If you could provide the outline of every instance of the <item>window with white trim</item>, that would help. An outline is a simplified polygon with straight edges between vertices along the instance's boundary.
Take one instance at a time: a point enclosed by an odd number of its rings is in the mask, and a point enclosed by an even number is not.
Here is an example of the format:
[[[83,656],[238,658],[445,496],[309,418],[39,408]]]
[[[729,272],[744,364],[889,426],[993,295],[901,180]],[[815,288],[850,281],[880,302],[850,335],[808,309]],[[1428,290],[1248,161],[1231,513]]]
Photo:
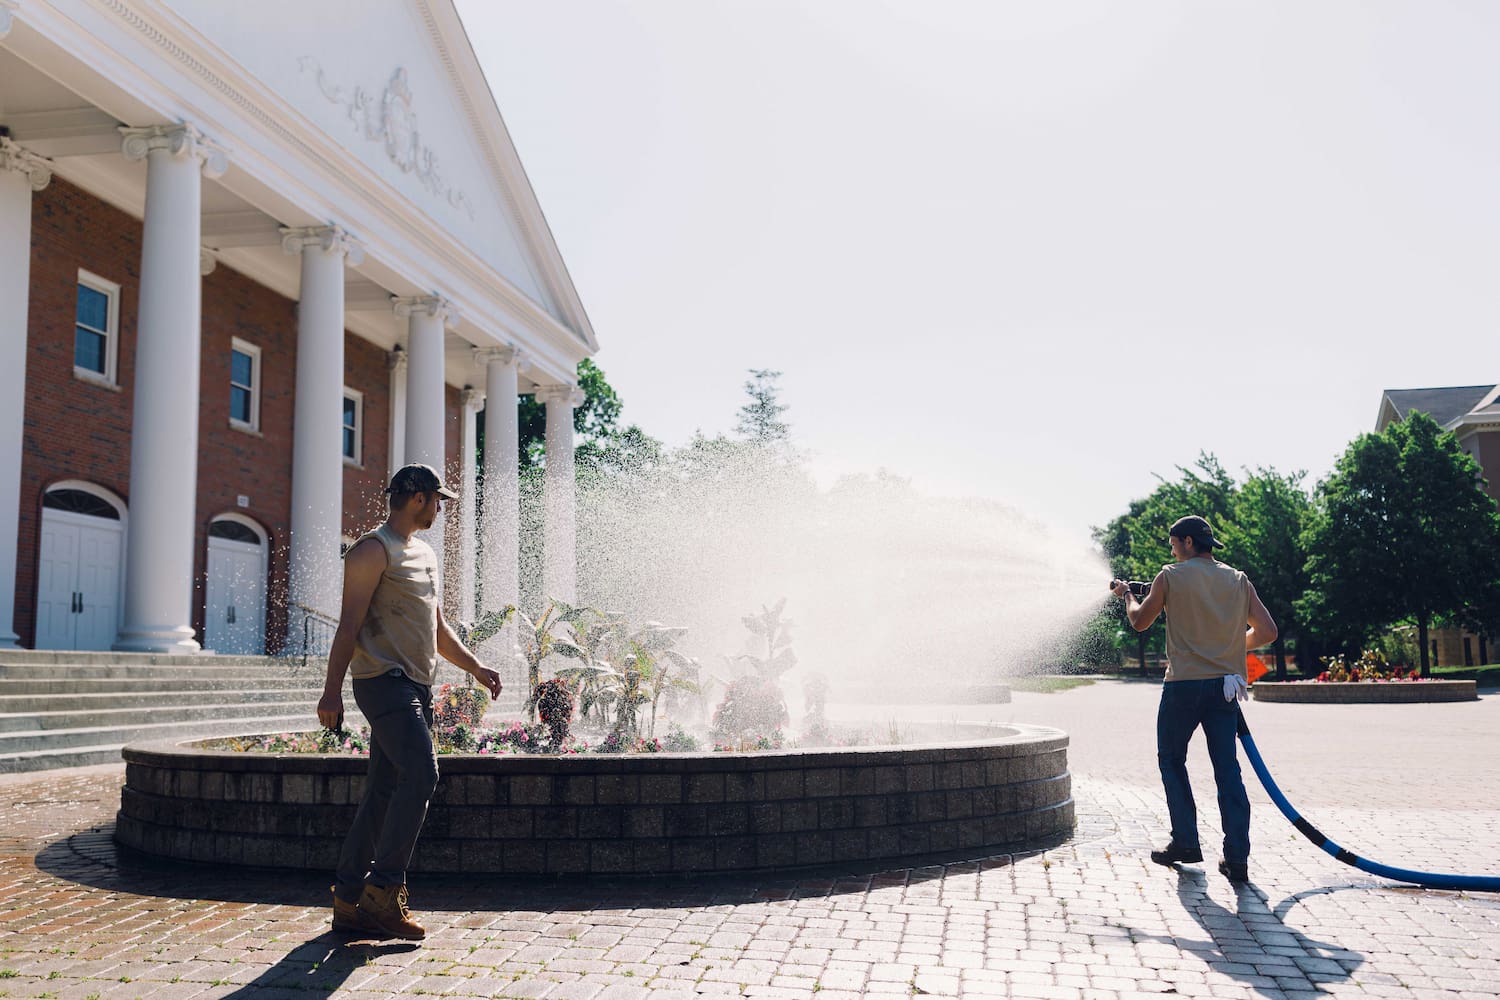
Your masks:
[[[261,352],[259,347],[237,338],[232,338],[230,377],[230,425],[244,430],[259,431],[261,367]]]
[[[78,275],[75,321],[74,373],[79,377],[111,386],[116,385],[116,368],[118,340],[119,285],[80,269]]]
[[[343,392],[342,453],[347,464],[362,465],[362,445],[363,393],[346,387]]]

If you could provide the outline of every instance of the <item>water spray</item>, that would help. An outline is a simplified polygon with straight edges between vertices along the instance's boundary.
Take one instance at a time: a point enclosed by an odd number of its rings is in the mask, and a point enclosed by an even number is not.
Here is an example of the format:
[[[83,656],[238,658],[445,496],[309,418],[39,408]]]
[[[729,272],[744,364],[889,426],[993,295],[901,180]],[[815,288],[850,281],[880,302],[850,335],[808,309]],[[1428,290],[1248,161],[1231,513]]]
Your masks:
[[[1423,872],[1386,865],[1360,856],[1342,847],[1317,829],[1291,805],[1274,781],[1257,748],[1242,711],[1236,705],[1237,733],[1253,769],[1273,802],[1294,827],[1316,846],[1338,860],[1373,875],[1430,888],[1500,892],[1500,876],[1476,876]],[[1150,591],[1150,583],[1126,581],[1129,592],[1139,600]]]

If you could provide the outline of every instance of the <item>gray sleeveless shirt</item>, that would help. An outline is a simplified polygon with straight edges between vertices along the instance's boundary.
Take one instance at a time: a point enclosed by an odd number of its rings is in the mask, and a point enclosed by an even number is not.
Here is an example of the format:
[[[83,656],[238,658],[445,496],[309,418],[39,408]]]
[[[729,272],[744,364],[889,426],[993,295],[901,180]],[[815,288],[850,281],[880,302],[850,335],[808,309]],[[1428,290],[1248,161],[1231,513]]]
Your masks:
[[[369,679],[400,668],[415,683],[431,686],[436,679],[437,661],[438,564],[433,549],[415,535],[405,540],[386,523],[359,539],[375,538],[386,551],[387,565],[374,592],[362,626],[358,633],[350,668],[354,679]]]

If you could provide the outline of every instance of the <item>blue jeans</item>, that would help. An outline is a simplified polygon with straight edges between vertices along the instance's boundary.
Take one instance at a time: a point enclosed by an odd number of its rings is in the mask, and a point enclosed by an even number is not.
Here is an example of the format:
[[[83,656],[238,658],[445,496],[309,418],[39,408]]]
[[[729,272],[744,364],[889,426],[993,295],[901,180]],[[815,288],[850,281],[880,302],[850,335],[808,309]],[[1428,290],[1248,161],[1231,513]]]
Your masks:
[[[1163,684],[1157,723],[1158,760],[1170,817],[1172,845],[1196,849],[1199,845],[1195,804],[1186,764],[1188,746],[1195,729],[1203,727],[1217,787],[1221,822],[1224,833],[1223,856],[1228,862],[1242,864],[1248,862],[1250,808],[1236,750],[1237,702],[1223,699],[1223,678],[1174,681]]]
[[[405,884],[407,869],[439,775],[430,729],[434,719],[430,687],[416,683],[398,671],[373,678],[353,680],[354,697],[371,730],[369,769],[364,795],[341,851],[336,877],[335,895],[348,902],[357,902],[367,881],[378,888]]]

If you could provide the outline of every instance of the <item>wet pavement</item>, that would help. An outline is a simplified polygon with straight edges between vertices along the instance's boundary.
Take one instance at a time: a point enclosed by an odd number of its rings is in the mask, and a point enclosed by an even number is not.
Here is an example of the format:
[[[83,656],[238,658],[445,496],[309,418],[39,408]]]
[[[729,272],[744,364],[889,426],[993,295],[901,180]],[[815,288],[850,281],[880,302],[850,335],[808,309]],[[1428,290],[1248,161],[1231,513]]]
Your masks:
[[[109,835],[124,773],[122,766],[0,777],[0,997],[111,998],[271,998],[411,996],[593,998],[930,996],[1108,998],[1137,996],[1310,997],[1318,994],[1456,998],[1500,996],[1500,894],[1421,890],[1366,875],[1313,848],[1281,817],[1246,767],[1253,807],[1251,884],[1237,889],[1217,874],[1217,818],[1206,754],[1198,741],[1190,754],[1207,862],[1174,870],[1151,865],[1146,852],[1166,841],[1164,808],[1154,762],[1155,683],[1112,680],[1054,694],[1017,693],[1009,705],[924,707],[928,719],[1023,721],[1067,729],[1080,826],[1063,845],[897,870],[830,870],[779,877],[639,881],[416,878],[411,903],[430,931],[422,944],[352,941],[328,932],[328,877],[317,873],[252,872],[160,863],[116,852]],[[1488,692],[1479,702],[1408,706],[1246,705],[1257,743],[1288,799],[1327,835],[1359,854],[1405,868],[1500,876],[1500,694]],[[855,713],[883,728],[896,711],[863,707]]]

